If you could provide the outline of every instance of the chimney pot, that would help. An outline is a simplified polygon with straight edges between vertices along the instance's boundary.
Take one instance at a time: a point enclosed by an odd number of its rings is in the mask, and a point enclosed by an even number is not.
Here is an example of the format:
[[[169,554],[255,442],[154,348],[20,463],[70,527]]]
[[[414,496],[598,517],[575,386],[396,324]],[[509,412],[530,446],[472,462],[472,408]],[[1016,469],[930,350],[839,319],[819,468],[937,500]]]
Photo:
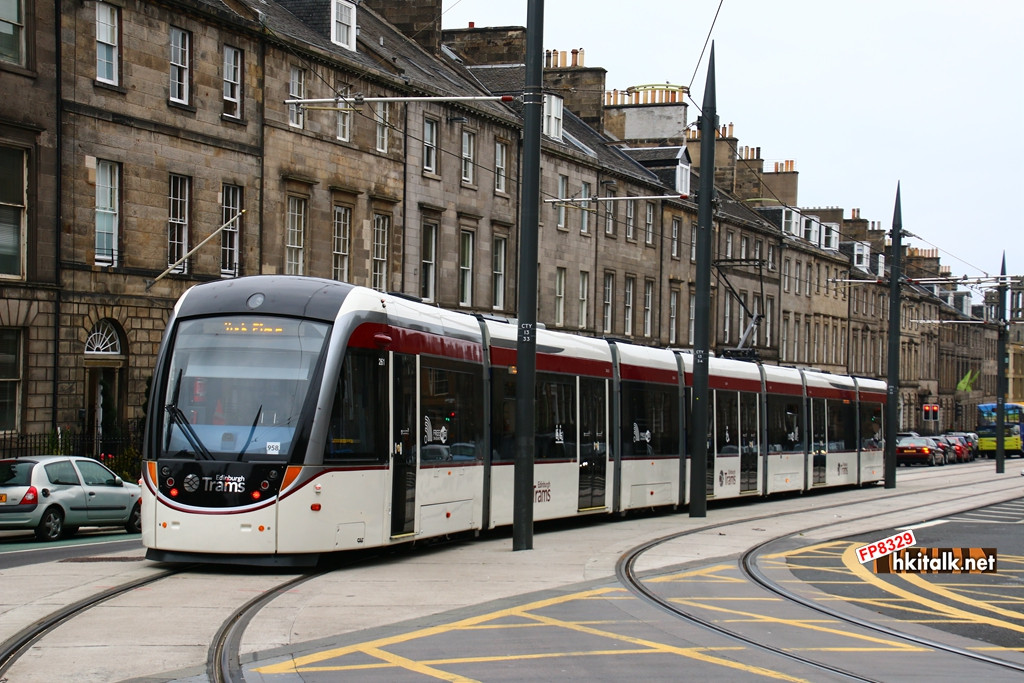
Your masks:
[[[470,29],[475,28],[475,22],[471,21],[470,21],[468,26]]]

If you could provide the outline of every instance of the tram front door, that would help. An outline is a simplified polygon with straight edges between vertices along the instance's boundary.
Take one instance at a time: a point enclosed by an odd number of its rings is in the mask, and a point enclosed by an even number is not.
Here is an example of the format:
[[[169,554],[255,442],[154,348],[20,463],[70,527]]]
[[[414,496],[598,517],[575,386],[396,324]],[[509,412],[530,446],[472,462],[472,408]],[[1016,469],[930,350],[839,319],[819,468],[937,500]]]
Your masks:
[[[417,433],[415,426],[417,385],[416,380],[416,357],[395,353],[393,357],[393,420],[393,446],[391,460],[392,483],[391,538],[413,534],[415,530],[417,462]]]

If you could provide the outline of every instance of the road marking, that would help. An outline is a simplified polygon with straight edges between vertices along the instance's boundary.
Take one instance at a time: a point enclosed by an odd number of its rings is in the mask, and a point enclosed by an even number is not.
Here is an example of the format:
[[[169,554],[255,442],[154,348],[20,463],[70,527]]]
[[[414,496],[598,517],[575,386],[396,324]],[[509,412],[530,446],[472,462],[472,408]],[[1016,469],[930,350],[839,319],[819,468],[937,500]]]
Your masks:
[[[570,622],[535,613],[539,609],[603,596],[618,597],[613,593],[624,593],[625,589],[618,587],[606,587],[542,600],[449,623],[296,657],[274,664],[258,667],[253,670],[261,674],[300,674],[304,672],[330,672],[354,670],[351,665],[328,665],[323,663],[346,655],[359,653],[378,658],[381,662],[357,665],[360,669],[393,667],[402,668],[442,680],[465,683],[472,680],[436,668],[444,664],[467,662],[513,661],[563,656],[589,656],[610,654],[606,650],[583,652],[501,655],[441,660],[410,660],[386,651],[386,647],[438,635],[490,626],[487,622],[513,617],[530,620],[538,626],[549,626],[571,630],[638,646],[636,650],[612,650],[611,654],[671,654],[743,672],[783,681],[801,682],[805,680],[766,668],[746,664],[709,654],[714,651],[744,649],[728,647],[722,648],[692,647],[686,648],[598,629],[581,622]]]

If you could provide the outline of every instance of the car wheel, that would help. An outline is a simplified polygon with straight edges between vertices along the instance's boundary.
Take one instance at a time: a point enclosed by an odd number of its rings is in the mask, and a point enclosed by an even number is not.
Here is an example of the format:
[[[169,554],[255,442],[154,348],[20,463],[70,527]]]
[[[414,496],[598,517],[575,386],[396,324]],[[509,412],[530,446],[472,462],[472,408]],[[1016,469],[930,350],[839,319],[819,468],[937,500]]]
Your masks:
[[[142,524],[141,519],[141,503],[136,503],[131,512],[125,526],[126,533],[135,534],[141,533],[141,528]]]
[[[45,510],[41,519],[35,530],[36,538],[42,541],[54,541],[60,538],[64,529],[63,523],[64,517],[62,510],[57,507],[52,507]]]
[[[929,466],[933,467],[937,465],[938,463],[937,464],[936,454],[933,452],[930,456],[929,462]]]

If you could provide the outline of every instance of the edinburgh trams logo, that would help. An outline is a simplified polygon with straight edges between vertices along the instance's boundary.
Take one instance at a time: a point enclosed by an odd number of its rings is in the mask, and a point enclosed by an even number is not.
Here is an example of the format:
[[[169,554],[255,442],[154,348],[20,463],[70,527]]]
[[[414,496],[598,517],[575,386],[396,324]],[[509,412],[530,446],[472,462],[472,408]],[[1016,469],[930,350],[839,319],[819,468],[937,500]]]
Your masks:
[[[224,493],[244,493],[246,489],[245,486],[245,476],[241,475],[234,476],[230,475],[219,474],[214,476],[205,476],[201,478],[201,485],[203,492]],[[188,475],[185,482],[186,490],[189,490],[188,478],[196,475]]]

